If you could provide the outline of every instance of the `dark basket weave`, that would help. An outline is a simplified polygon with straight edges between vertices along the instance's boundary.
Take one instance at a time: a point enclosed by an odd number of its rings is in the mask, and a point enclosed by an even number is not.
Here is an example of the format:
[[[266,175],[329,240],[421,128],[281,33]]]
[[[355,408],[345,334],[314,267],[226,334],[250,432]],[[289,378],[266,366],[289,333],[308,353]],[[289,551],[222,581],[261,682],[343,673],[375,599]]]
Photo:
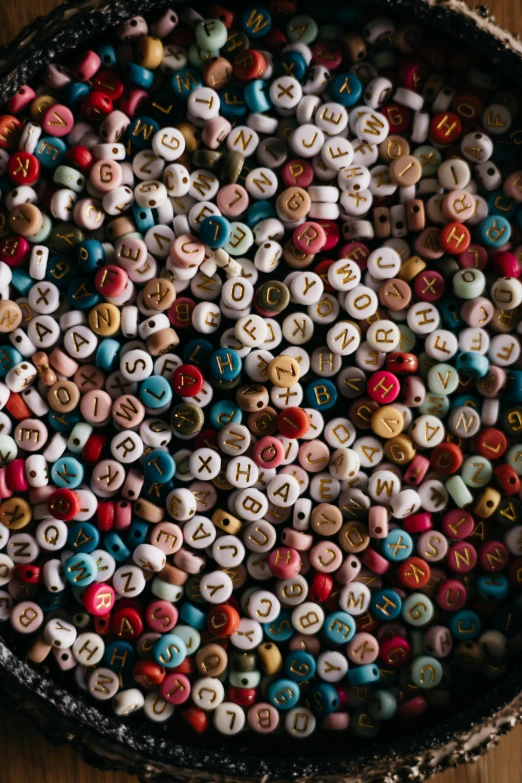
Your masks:
[[[52,743],[71,742],[89,763],[101,768],[125,770],[143,780],[212,783],[307,781],[313,779],[319,783],[394,783],[407,780],[420,781],[445,768],[479,757],[522,717],[522,664],[503,679],[479,693],[474,703],[435,722],[421,721],[401,735],[393,726],[389,737],[366,743],[349,734],[313,737],[301,744],[282,733],[264,737],[244,734],[227,741],[218,735],[199,738],[187,730],[167,724],[144,724],[132,718],[126,723],[105,714],[82,697],[64,690],[13,653],[0,637],[0,699],[6,708],[29,715]],[[24,30],[13,43],[0,48],[0,105],[52,59],[65,57],[88,37],[99,35],[122,20],[163,6],[183,7],[183,0],[74,0],[59,7]],[[522,46],[516,37],[498,28],[482,6],[472,12],[459,0],[358,0],[366,8],[376,7],[422,21],[442,34],[480,52],[488,68],[495,67],[522,85]],[[331,0],[310,4],[310,11],[325,17],[339,5]]]

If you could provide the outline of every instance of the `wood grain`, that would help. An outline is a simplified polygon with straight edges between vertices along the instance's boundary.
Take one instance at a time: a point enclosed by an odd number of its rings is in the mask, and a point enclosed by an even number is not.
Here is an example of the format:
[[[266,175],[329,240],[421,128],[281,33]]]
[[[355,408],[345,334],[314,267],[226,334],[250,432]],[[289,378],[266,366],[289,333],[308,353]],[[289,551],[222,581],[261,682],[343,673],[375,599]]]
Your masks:
[[[137,779],[120,773],[101,772],[87,765],[74,750],[65,745],[57,749],[48,744],[35,729],[30,721],[19,716],[11,716],[0,710],[0,783],[137,783]],[[468,764],[434,777],[431,783],[520,783],[522,776],[522,726],[518,725],[510,734],[503,738],[498,746],[480,759],[477,764]],[[8,42],[27,24],[40,15],[47,13],[58,4],[59,0],[0,0],[0,43]],[[517,0],[489,0],[488,6],[495,15],[497,22],[508,30],[522,34],[522,4]]]

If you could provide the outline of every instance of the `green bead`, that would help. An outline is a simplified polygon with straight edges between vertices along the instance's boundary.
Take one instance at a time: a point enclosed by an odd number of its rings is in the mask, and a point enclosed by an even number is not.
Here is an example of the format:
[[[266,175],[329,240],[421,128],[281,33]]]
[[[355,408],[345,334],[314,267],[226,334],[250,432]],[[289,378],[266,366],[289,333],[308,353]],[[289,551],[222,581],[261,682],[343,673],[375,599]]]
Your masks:
[[[459,264],[453,257],[447,256],[443,256],[442,258],[434,262],[432,268],[437,271],[441,274],[446,278],[448,278],[455,274],[460,268]]]
[[[436,172],[442,161],[442,155],[436,148],[429,145],[424,145],[415,149],[412,154],[418,159],[422,167],[422,177],[432,177]]]
[[[422,627],[429,623],[433,617],[434,611],[433,603],[428,597],[421,593],[412,593],[404,600],[402,608],[402,618],[409,624],[418,627]]]
[[[496,524],[504,526],[513,526],[522,524],[522,503],[515,497],[503,497],[491,519]]]
[[[249,39],[244,32],[237,30],[233,30],[229,32],[226,43],[222,49],[223,56],[234,56],[240,52],[248,49],[250,45]]]
[[[59,223],[53,227],[50,236],[50,241],[53,247],[59,253],[69,253],[73,251],[76,245],[86,239],[86,235],[78,226],[73,223]]]
[[[230,671],[228,678],[231,686],[241,688],[256,688],[260,682],[261,676],[261,671],[256,671],[248,672]]]
[[[230,239],[224,247],[225,251],[232,256],[237,256],[241,257],[245,255],[250,248],[254,244],[253,233],[246,223],[239,222],[233,222],[230,224],[231,234]]]
[[[355,735],[359,737],[370,738],[374,738],[380,732],[380,722],[372,718],[366,709],[362,709],[356,711],[352,716],[350,720],[350,728]]]
[[[307,15],[299,15],[291,18],[287,25],[286,30],[288,39],[292,42],[297,42],[301,44],[309,45],[317,38],[318,32],[318,25],[312,17]]]
[[[160,599],[168,601],[172,603],[180,599],[183,594],[183,588],[177,585],[173,585],[162,580],[158,577],[156,577],[152,580],[151,587],[151,592]]]
[[[366,703],[371,695],[372,691],[368,686],[364,685],[355,685],[349,687],[349,702],[350,706],[356,707],[360,707]]]
[[[230,655],[229,660],[229,664],[231,671],[238,673],[248,673],[256,671],[257,662],[255,653],[251,652],[242,652],[238,650],[233,650]]]
[[[202,430],[205,418],[202,409],[197,405],[193,403],[182,403],[172,408],[171,419],[171,424],[175,434],[185,436],[193,435]]]
[[[426,352],[422,351],[418,356],[419,373],[423,379],[426,379],[429,371],[436,364],[436,360],[428,356]]]
[[[462,476],[453,476],[445,482],[446,489],[454,502],[459,508],[463,508],[473,502],[473,497],[471,493],[461,477]]]
[[[189,49],[189,60],[190,64],[193,68],[200,69],[210,62],[211,60],[219,57],[219,50],[217,49],[209,50],[203,49],[196,44],[192,44]]]
[[[460,474],[463,481],[468,487],[476,489],[487,485],[492,475],[493,469],[491,464],[486,458],[479,456],[471,456],[465,460],[461,468]]]
[[[80,193],[84,189],[86,182],[84,175],[77,170],[71,167],[63,165],[59,165],[55,170],[53,176],[53,181],[57,184],[70,189],[77,193]]]
[[[444,363],[438,363],[429,369],[427,376],[427,383],[429,391],[435,394],[449,395],[456,391],[459,385],[460,381],[458,373],[454,366]]]
[[[423,689],[430,689],[436,687],[441,681],[443,672],[441,664],[436,658],[429,656],[421,656],[413,660],[411,667],[411,679],[412,683]]]
[[[463,299],[470,300],[481,296],[485,289],[486,285],[486,279],[484,274],[478,269],[464,269],[457,272],[452,279],[453,291],[458,298]]]
[[[423,415],[433,415],[440,418],[444,417],[449,409],[450,405],[450,399],[447,395],[427,394],[421,405],[419,407],[419,412]]]
[[[389,720],[394,717],[397,707],[397,699],[391,691],[385,690],[375,690],[371,695],[367,705],[367,710],[370,716],[375,720]]]
[[[42,220],[43,224],[41,229],[35,234],[29,237],[27,237],[27,241],[32,244],[38,244],[43,243],[47,241],[51,233],[53,226],[52,222],[48,215],[42,212]]]
[[[518,405],[512,405],[502,409],[501,416],[502,430],[508,435],[516,436],[522,429],[522,406]]]
[[[275,280],[271,280],[262,284],[258,290],[257,295],[257,303],[260,309],[270,312],[278,313],[283,311],[288,305],[290,301],[290,293],[288,287],[282,282]]]
[[[400,334],[399,342],[397,350],[403,352],[413,352],[417,341],[417,338],[415,334],[406,323],[397,324]]]
[[[505,462],[511,466],[515,471],[518,475],[522,475],[522,444],[515,443],[507,450],[505,458]]]
[[[192,163],[195,168],[203,168],[207,170],[215,172],[220,170],[223,165],[224,159],[225,157],[223,153],[214,150],[198,149],[192,156]]]
[[[222,49],[226,44],[228,35],[228,31],[225,25],[220,20],[212,18],[213,19],[207,19],[196,25],[195,32],[196,43],[201,49],[209,51]]]
[[[224,157],[223,166],[221,173],[221,179],[224,184],[235,184],[237,183],[245,163],[245,158],[241,153],[234,151],[228,151]]]

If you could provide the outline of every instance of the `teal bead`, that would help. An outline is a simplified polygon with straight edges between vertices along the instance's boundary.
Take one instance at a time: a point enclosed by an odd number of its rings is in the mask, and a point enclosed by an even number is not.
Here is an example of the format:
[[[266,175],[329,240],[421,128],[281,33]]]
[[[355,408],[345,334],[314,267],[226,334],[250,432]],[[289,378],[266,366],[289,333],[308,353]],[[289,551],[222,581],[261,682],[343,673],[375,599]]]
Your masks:
[[[372,692],[371,688],[365,685],[350,685],[348,689],[349,703],[351,707],[360,707],[366,704]],[[347,678],[349,680],[348,675]]]
[[[409,557],[413,550],[413,539],[407,532],[399,528],[390,531],[388,535],[380,541],[380,547],[381,553],[384,557],[392,562],[401,562]],[[389,599],[395,602],[400,600],[399,596],[393,591],[388,592],[394,593],[394,597],[390,595]],[[387,601],[383,595],[383,606]],[[400,612],[400,610],[393,616],[397,616]],[[385,594],[387,591],[380,591]]]
[[[486,376],[489,370],[490,364],[488,357],[471,351],[467,351],[458,353],[455,360],[455,367],[458,372],[476,379]]]
[[[336,404],[338,393],[336,386],[332,381],[323,378],[314,381],[307,386],[305,394],[307,400],[310,406],[315,409],[320,411],[329,410]]]
[[[422,627],[429,623],[433,617],[434,611],[433,603],[428,597],[421,593],[414,593],[409,595],[404,599],[402,609],[402,617],[408,624],[417,627]]]
[[[284,671],[287,677],[292,680],[299,683],[304,682],[310,679],[315,675],[316,669],[316,660],[311,654],[303,650],[298,650],[288,654],[283,665]]]
[[[247,106],[244,94],[244,87],[241,85],[228,86],[221,92],[222,98],[220,106],[220,114],[230,121],[238,119],[247,113]]]
[[[40,138],[33,153],[38,160],[43,169],[53,170],[60,166],[64,159],[67,148],[66,143],[60,138],[52,136],[45,136]],[[89,92],[88,87],[86,92]]]
[[[326,682],[322,682],[311,687],[307,693],[307,699],[313,712],[320,715],[325,716],[330,714],[336,710],[339,703],[339,696],[335,688],[332,684]]]
[[[132,215],[137,229],[141,234],[145,234],[148,230],[154,226],[154,219],[152,209],[141,207],[136,203],[131,208]]]
[[[376,663],[375,663],[349,668],[347,675],[348,681],[351,686],[369,685],[378,682],[380,678],[380,674],[379,669]]]
[[[60,92],[60,100],[68,107],[72,109],[78,101],[85,97],[89,94],[90,90],[89,86],[85,83],[71,81],[63,87]]]
[[[480,413],[482,406],[482,402],[483,398],[476,394],[465,395],[464,394],[449,398],[449,407],[452,411],[456,408],[465,406],[470,407]]]
[[[102,62],[102,68],[111,68],[115,66],[117,62],[116,52],[114,46],[107,43],[103,43],[96,47],[95,46],[95,50]]]
[[[302,80],[307,70],[307,64],[305,59],[299,52],[293,51],[286,51],[277,56],[274,65],[274,75],[277,77],[290,76],[300,81]]]
[[[64,574],[66,581],[74,586],[82,588],[86,587],[95,581],[98,571],[95,559],[87,552],[79,552],[66,559],[64,566]]]
[[[151,375],[141,383],[139,391],[139,398],[148,409],[160,409],[170,404],[173,396],[172,386],[165,377],[158,375]]]
[[[213,377],[223,381],[229,381],[238,377],[241,372],[242,366],[242,362],[238,353],[233,348],[220,348],[211,355],[209,362],[209,370]]]
[[[199,239],[213,250],[221,248],[229,242],[231,234],[231,226],[229,221],[224,217],[220,215],[214,215],[205,218],[200,224],[199,235]]]
[[[150,525],[147,523],[137,519],[132,521],[128,529],[126,538],[128,547],[132,550],[142,543],[146,543],[150,529]]]
[[[505,574],[501,573],[489,574],[485,574],[479,577],[476,584],[477,591],[482,598],[488,601],[502,601],[508,596],[510,588],[508,579]]]
[[[68,284],[66,293],[67,299],[72,308],[80,310],[89,310],[101,301],[101,296],[94,287],[92,279],[85,277],[80,277]]]
[[[37,595],[35,599],[37,604],[41,607],[44,612],[50,612],[62,608],[66,603],[68,599],[67,591],[65,590],[57,594],[53,594],[47,592]]]
[[[358,102],[362,94],[363,89],[362,84],[358,77],[353,74],[343,73],[335,76],[330,85],[329,91],[332,100],[346,107],[352,106]]]
[[[89,553],[97,549],[100,541],[100,534],[97,528],[92,524],[88,522],[78,522],[69,529],[67,541],[69,547],[75,552]]]
[[[176,635],[180,637],[184,643],[186,648],[187,654],[191,655],[195,653],[201,644],[201,635],[198,630],[188,625],[178,624],[175,626],[176,630]]]
[[[481,221],[478,227],[478,232],[480,239],[486,247],[495,248],[500,247],[508,242],[510,238],[512,229],[510,224],[506,217],[499,215],[488,215],[485,219]]]
[[[265,201],[257,201],[250,204],[246,212],[246,221],[248,226],[253,230],[259,222],[268,218],[277,216],[276,215],[274,208],[271,202]]]
[[[10,369],[17,364],[23,361],[23,356],[17,349],[10,345],[0,346],[0,379],[6,376]]]
[[[270,13],[262,6],[250,6],[242,13],[240,24],[242,30],[248,37],[255,40],[266,36],[270,30],[272,25],[272,19]]]
[[[486,278],[482,271],[475,269],[465,269],[457,271],[452,279],[452,284],[454,293],[458,298],[468,300],[474,299],[482,295],[486,287]]]
[[[439,660],[431,656],[422,655],[414,659],[411,664],[410,677],[412,683],[422,689],[431,689],[440,684],[443,674],[442,666]]]
[[[277,679],[268,686],[267,692],[268,700],[277,710],[286,711],[291,709],[298,703],[300,696],[300,689],[297,683],[289,679]]]
[[[244,93],[244,97],[247,105],[251,112],[258,113],[262,113],[272,110],[272,105],[269,96],[267,83],[261,79],[257,79],[250,82],[245,86]]]
[[[397,698],[391,691],[378,689],[372,692],[367,705],[368,714],[375,720],[390,720],[395,716],[397,708]]]
[[[370,605],[370,610],[373,617],[378,620],[385,622],[390,621],[396,618],[400,615],[402,607],[402,601],[400,596],[393,589],[379,589],[372,593]]]
[[[511,402],[522,402],[522,371],[513,369],[510,366],[503,395],[505,399]]]
[[[192,67],[200,70],[213,59],[217,59],[220,55],[219,49],[207,50],[203,49],[194,43],[189,47],[188,58],[189,62]]]
[[[444,325],[452,330],[463,327],[464,322],[460,316],[460,303],[455,298],[445,294],[443,298],[437,301],[437,306],[442,318]],[[462,288],[465,286],[462,283]]]
[[[188,602],[183,602],[179,608],[179,617],[188,625],[196,629],[201,630],[206,627],[207,621],[207,612],[201,609]]]
[[[177,97],[186,101],[191,93],[195,90],[203,86],[199,72],[192,68],[185,68],[176,71],[173,75],[171,83],[172,89]]]
[[[124,79],[142,89],[147,90],[151,87],[154,79],[154,72],[136,64],[131,61],[128,61],[122,64],[121,71]]]
[[[430,357],[423,351],[418,354],[418,361],[419,373],[422,378],[426,379],[429,371],[434,364],[434,360]]]
[[[459,508],[463,508],[473,502],[473,497],[471,493],[460,475],[453,475],[445,483],[445,487],[453,501]]]
[[[229,682],[231,686],[241,688],[256,688],[259,684],[261,680],[261,672],[259,671],[246,672],[234,671],[230,671],[228,677]]]
[[[422,177],[433,177],[437,171],[442,162],[442,156],[439,150],[430,145],[421,145],[412,152],[412,155],[418,159],[421,164],[422,170]]]
[[[493,473],[493,466],[487,459],[479,455],[473,455],[465,459],[460,470],[460,475],[464,484],[472,489],[477,489],[482,487],[488,485]]]
[[[505,462],[511,466],[515,471],[518,475],[522,475],[522,443],[516,443],[511,446],[508,449],[505,456]],[[0,349],[0,356],[2,352],[2,349]]]
[[[105,264],[105,251],[101,242],[94,239],[87,239],[75,245],[74,251],[76,259],[81,269],[85,273],[94,273]]]
[[[80,461],[72,457],[62,457],[52,465],[51,476],[52,481],[57,487],[62,488],[74,489],[80,486],[83,481],[84,475],[84,469]]]
[[[350,729],[352,733],[361,738],[371,739],[377,736],[380,730],[380,722],[370,717],[369,713],[363,709],[362,710],[358,710],[351,716],[350,723]]]
[[[134,647],[130,642],[123,640],[118,640],[109,643],[105,649],[103,659],[106,666],[112,670],[119,673],[131,672],[137,656]]]
[[[159,129],[159,123],[155,120],[148,116],[139,116],[132,120],[127,130],[127,138],[131,141],[132,147],[138,150],[150,149],[152,146],[152,139]]]
[[[264,635],[276,642],[284,642],[290,639],[294,635],[295,630],[291,620],[291,612],[287,610],[283,609],[275,620],[270,623],[263,624]]]
[[[187,653],[185,644],[179,636],[173,633],[168,633],[158,639],[153,648],[153,656],[156,662],[167,669],[172,669],[180,665],[185,658]]]
[[[169,480],[163,483],[160,483],[156,481],[145,481],[140,494],[145,499],[157,504],[166,504],[168,494],[175,488],[173,480]]]
[[[55,255],[49,259],[46,271],[45,279],[54,283],[57,287],[61,289],[67,286],[79,277],[79,271],[77,263],[65,255]]]
[[[143,474],[147,480],[161,484],[171,481],[175,474],[176,470],[176,464],[174,459],[169,453],[158,449],[148,452],[143,462]]]
[[[446,395],[439,395],[427,394],[418,409],[421,416],[428,414],[443,418],[449,410],[451,398]]]
[[[117,562],[122,562],[128,559],[131,555],[131,551],[125,544],[123,540],[118,533],[112,531],[104,535],[103,542],[104,547],[112,556]]]
[[[121,349],[121,345],[119,341],[112,338],[105,338],[99,344],[95,354],[95,365],[104,370],[109,372],[116,369],[119,353]]]
[[[207,51],[218,50],[222,49],[226,44],[228,36],[228,32],[227,28],[223,22],[217,19],[207,19],[197,24],[194,33],[197,45],[202,49]]]
[[[344,644],[350,641],[356,633],[357,628],[355,618],[346,612],[340,611],[336,611],[326,616],[322,630],[325,636],[330,643],[337,644]]]
[[[18,267],[12,269],[12,273],[11,286],[23,296],[27,295],[29,291],[33,286],[35,281],[30,276],[23,268]]]
[[[455,639],[467,641],[477,638],[481,631],[481,623],[480,618],[477,613],[471,610],[461,610],[452,614],[448,623],[450,631]]]
[[[63,433],[70,432],[73,428],[81,419],[78,409],[75,409],[67,413],[59,413],[51,409],[48,414],[48,422],[50,427],[56,431]]]
[[[427,383],[429,391],[434,394],[449,395],[456,391],[460,383],[459,375],[454,366],[446,363],[438,363],[429,369],[427,376]]]
[[[506,196],[501,188],[500,188],[491,192],[486,199],[489,210],[489,216],[494,215],[502,216],[508,220],[511,220],[515,215],[519,205],[512,199]]]
[[[253,234],[249,226],[242,222],[235,221],[230,224],[231,232],[229,241],[224,245],[224,249],[232,256],[244,256],[254,243]],[[242,169],[241,174],[245,171]]]
[[[214,347],[210,341],[202,338],[196,338],[187,342],[183,349],[183,359],[185,363],[194,364],[201,368],[206,369],[208,368],[208,363],[212,354],[214,351]]]

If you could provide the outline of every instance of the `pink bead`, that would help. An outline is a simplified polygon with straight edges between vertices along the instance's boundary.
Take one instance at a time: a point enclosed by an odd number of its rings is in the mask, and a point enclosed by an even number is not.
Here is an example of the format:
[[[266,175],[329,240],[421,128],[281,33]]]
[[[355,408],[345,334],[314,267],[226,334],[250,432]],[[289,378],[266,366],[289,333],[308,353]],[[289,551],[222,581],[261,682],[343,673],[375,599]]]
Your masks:
[[[491,364],[487,376],[483,379],[477,380],[475,386],[479,393],[486,398],[495,399],[497,398],[500,391],[506,383],[507,377],[506,371],[502,368]]]
[[[368,525],[370,537],[376,539],[385,538],[388,534],[388,512],[385,506],[371,506],[368,512]]]
[[[365,271],[367,267],[367,260],[370,254],[370,249],[365,244],[355,241],[343,245],[339,250],[339,259],[348,258],[356,262],[361,269],[361,271]]]
[[[345,712],[335,712],[326,716],[322,721],[322,728],[329,731],[345,731],[349,726],[349,719],[350,721],[349,713]]]
[[[58,374],[62,375],[66,378],[70,378],[76,373],[79,368],[79,364],[75,361],[59,348],[54,348],[52,352],[49,355],[49,362]]]
[[[117,36],[119,40],[130,40],[147,35],[148,31],[147,21],[141,16],[137,15],[120,23],[117,28]]]
[[[84,591],[82,597],[82,602],[87,612],[92,615],[99,617],[108,614],[114,606],[116,599],[116,595],[112,586],[104,583],[92,583]]]
[[[295,229],[293,235],[293,242],[295,247],[300,251],[309,254],[315,254],[320,252],[324,247],[326,243],[326,235],[324,229],[317,223],[310,221],[306,221]]]
[[[175,554],[181,548],[183,541],[183,535],[180,527],[174,523],[168,522],[160,522],[152,528],[150,539],[150,543],[155,546],[168,556]]]
[[[280,536],[281,540],[284,545],[301,553],[310,550],[314,540],[312,535],[290,528],[284,528]]]
[[[132,501],[138,498],[144,483],[144,475],[135,469],[131,468],[128,472],[121,493],[126,500]]]
[[[292,475],[298,480],[299,484],[299,490],[301,495],[306,492],[309,484],[309,476],[307,472],[304,468],[299,465],[284,465],[278,472],[284,474]]]
[[[103,495],[111,497],[116,494],[124,482],[125,478],[125,471],[122,465],[115,460],[109,459],[105,459],[95,465],[93,471],[91,481],[91,486],[95,492],[101,491]]]
[[[461,268],[468,268],[484,270],[488,262],[488,255],[487,251],[483,246],[476,243],[470,243],[468,249],[456,257]]]
[[[75,61],[71,69],[71,72],[75,79],[81,82],[86,82],[93,78],[101,66],[101,60],[97,53],[89,49],[80,58]]]
[[[78,664],[73,654],[71,649],[63,649],[53,648],[52,651],[54,657],[59,667],[63,671],[68,671],[74,669]]]
[[[443,559],[448,551],[448,541],[442,533],[433,530],[429,530],[421,534],[417,541],[417,554],[428,561],[428,563],[437,562]]]
[[[366,632],[360,632],[355,634],[346,647],[346,654],[350,661],[357,665],[361,665],[370,664],[376,661],[379,655],[380,646],[375,636]]]
[[[397,715],[403,720],[412,720],[422,714],[427,709],[428,705],[425,697],[421,695],[418,695],[399,705],[397,712]]]
[[[35,505],[39,503],[43,503],[47,502],[56,489],[53,485],[45,485],[47,486],[35,488],[31,487],[29,491],[29,501],[31,505]]]
[[[406,636],[407,632],[406,626],[396,620],[391,622],[381,624],[375,631],[375,635],[379,642],[380,642],[386,639],[390,639],[397,635],[402,636]]]
[[[285,456],[285,450],[283,444],[277,437],[271,436],[264,436],[255,445],[253,449],[253,458],[257,465],[262,468],[276,468],[280,466]]]
[[[169,8],[159,13],[149,26],[149,34],[161,39],[165,38],[175,29],[178,24],[178,14],[173,10]]]
[[[6,104],[6,109],[11,113],[17,114],[23,111],[23,110],[36,96],[35,91],[28,85],[24,83],[18,90],[9,100]]]
[[[162,698],[167,702],[171,704],[178,705],[184,703],[190,696],[191,688],[191,684],[188,678],[184,674],[172,673],[168,673],[159,686],[159,691]]]
[[[24,634],[32,634],[42,625],[44,618],[43,612],[39,605],[31,601],[22,601],[14,606],[11,612],[10,618],[11,626],[19,633]]]
[[[165,600],[155,600],[148,605],[145,611],[145,620],[150,629],[162,633],[167,633],[176,625],[178,618],[178,610],[173,604]]]
[[[434,227],[430,227],[423,230],[415,240],[414,246],[417,253],[426,259],[433,260],[440,258],[444,255],[444,251],[440,247],[438,241],[440,230]]]
[[[473,217],[475,209],[475,198],[468,192],[464,190],[455,190],[448,193],[444,198],[442,202],[442,213],[448,222],[458,221],[462,223]]]
[[[9,486],[12,490],[19,491],[25,491],[29,490],[30,486],[26,479],[25,470],[25,460],[19,458],[11,461],[6,467],[6,478]]]
[[[268,559],[268,565],[272,575],[278,579],[288,579],[299,573],[301,563],[299,554],[297,550],[287,547],[274,549],[270,553]]]
[[[13,490],[8,486],[7,481],[7,474],[6,467],[0,467],[0,499],[7,499],[13,495]]]
[[[124,500],[122,501],[118,501],[115,505],[115,529],[121,531],[130,527],[132,520],[132,505]]]
[[[0,261],[4,262],[11,267],[19,267],[27,258],[30,250],[30,246],[28,242],[24,237],[15,234],[11,234],[0,239]]]
[[[133,119],[142,108],[144,104],[150,100],[149,92],[139,89],[133,89],[131,90],[127,90],[119,100],[119,108],[121,112],[131,119]]]
[[[442,519],[442,530],[449,539],[457,540],[461,540],[469,537],[473,531],[475,526],[475,522],[473,517],[468,511],[461,509],[453,509],[445,514]]]
[[[42,120],[42,127],[45,132],[56,137],[62,137],[68,135],[74,126],[74,116],[69,108],[61,104],[54,104],[47,109],[43,115]]]
[[[148,254],[147,246],[143,240],[134,236],[127,236],[118,240],[114,246],[115,256],[114,261],[124,269],[134,271],[143,266],[147,260]]]
[[[343,560],[343,555],[342,551],[338,545],[330,541],[321,541],[310,550],[310,562],[311,566],[321,573],[332,573],[341,567]]]
[[[269,502],[267,511],[265,516],[267,520],[273,524],[280,524],[286,521],[291,513],[292,508],[284,508],[276,506],[272,503]]]
[[[402,400],[407,407],[418,407],[424,401],[426,390],[423,379],[419,376],[407,376],[403,379],[402,388]]]
[[[201,140],[205,146],[213,150],[217,149],[224,141],[232,129],[231,123],[225,118],[221,116],[217,116],[206,121],[201,132]],[[218,206],[221,208],[218,201]]]
[[[397,634],[390,638],[382,640],[380,644],[380,655],[382,660],[390,666],[394,667],[400,667],[406,664],[411,658],[411,648],[408,640],[404,637]]]
[[[368,379],[367,390],[368,395],[374,400],[382,405],[389,404],[396,400],[401,390],[401,386],[397,376],[387,370],[382,370],[375,373]]]
[[[493,540],[495,541],[487,541],[482,544],[479,551],[479,562],[481,567],[488,572],[497,572],[503,570],[507,566],[509,558],[508,550],[502,542]]]
[[[196,499],[196,509],[198,513],[208,512],[217,504],[217,491],[213,484],[209,482],[199,481],[191,482],[188,487],[194,495]]]
[[[302,649],[317,657],[321,649],[321,643],[317,637],[301,634],[297,634],[292,636],[289,642],[289,649],[292,651],[300,650]]]
[[[402,519],[402,527],[409,533],[419,533],[430,530],[433,526],[431,514],[428,512],[419,512],[419,513],[411,515]]]
[[[418,453],[408,465],[403,478],[403,482],[411,486],[418,486],[423,480],[430,466],[430,463],[428,459]]]
[[[368,569],[374,573],[381,575],[387,572],[391,564],[388,560],[371,548],[367,548],[361,556],[361,561]]]
[[[326,469],[330,459],[330,452],[327,445],[323,442],[318,440],[303,442],[299,449],[298,457],[299,463],[304,470],[310,473],[318,473]]]
[[[264,702],[260,702],[250,707],[247,714],[247,720],[251,729],[257,733],[266,734],[273,732],[278,727],[279,721],[279,712],[275,707],[268,703]]]
[[[482,296],[478,298],[466,301],[461,305],[460,312],[461,316],[468,326],[473,327],[479,327],[484,328],[494,315],[494,307],[491,301]]]
[[[103,193],[109,192],[120,186],[123,178],[123,173],[121,165],[117,161],[110,159],[101,159],[96,161],[91,168],[89,173],[90,181],[96,189]]]
[[[516,256],[512,252],[506,251],[499,251],[493,255],[492,264],[493,271],[501,277],[507,277],[520,278],[522,271]]]
[[[103,426],[110,420],[112,400],[109,394],[103,390],[87,391],[80,400],[80,410],[85,421],[95,426]]]
[[[43,75],[43,80],[46,85],[54,89],[59,90],[71,81],[70,71],[63,66],[55,64],[48,64]]]
[[[361,563],[358,557],[352,554],[347,556],[335,575],[335,580],[341,584],[347,584],[353,581],[356,581],[361,569]]]
[[[465,605],[467,598],[467,592],[465,587],[462,583],[455,579],[448,579],[443,582],[437,590],[436,599],[438,606],[445,611],[452,612],[458,611]]]
[[[184,548],[180,548],[174,555],[173,560],[174,564],[180,569],[190,574],[198,574],[203,570],[205,563],[205,558],[190,551]]]
[[[229,217],[237,217],[243,213],[248,207],[249,203],[249,197],[247,192],[240,184],[231,184],[225,186],[218,191],[216,200],[219,208],[224,216]]]
[[[112,402],[111,414],[114,422],[123,429],[134,429],[140,425],[145,416],[145,407],[139,399],[132,395],[122,395]]]
[[[77,386],[82,395],[88,391],[104,389],[105,384],[105,375],[101,370],[93,365],[82,365],[74,374],[73,381]]]
[[[447,627],[439,625],[431,626],[425,633],[424,638],[424,648],[426,652],[438,658],[441,657],[446,657],[450,652],[452,648],[452,637]]]
[[[111,143],[119,141],[130,124],[130,118],[120,110],[114,110],[105,117],[98,129],[99,134],[104,141]]]
[[[79,201],[74,205],[73,212],[73,220],[79,227],[91,231],[101,228],[105,220],[105,212],[103,211],[101,202],[92,198],[86,198]]]
[[[182,234],[173,241],[170,251],[170,256],[175,265],[181,268],[190,268],[201,265],[205,257],[205,245],[197,238],[188,234]]]
[[[462,574],[470,572],[475,567],[477,560],[477,553],[475,547],[467,541],[458,541],[450,546],[447,555],[447,564],[449,569]]]
[[[505,195],[517,202],[522,202],[522,171],[515,171],[508,176],[504,181],[503,188]]]

